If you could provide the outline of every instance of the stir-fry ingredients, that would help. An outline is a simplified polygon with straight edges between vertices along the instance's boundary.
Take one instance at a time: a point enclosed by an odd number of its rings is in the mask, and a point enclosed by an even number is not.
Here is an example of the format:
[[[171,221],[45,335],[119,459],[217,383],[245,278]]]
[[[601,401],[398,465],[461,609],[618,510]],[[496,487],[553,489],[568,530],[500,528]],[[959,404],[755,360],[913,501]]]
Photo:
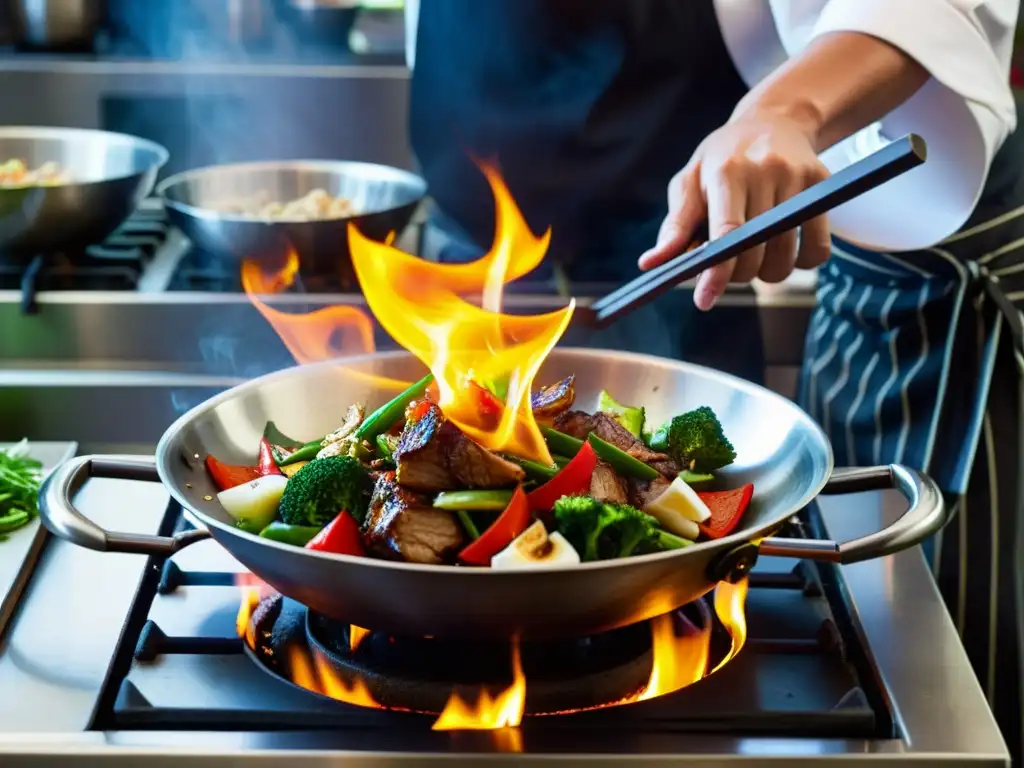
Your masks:
[[[659,528],[657,520],[628,505],[603,503],[587,496],[575,496],[561,498],[554,506],[554,516],[557,528],[575,547],[583,561],[628,557],[640,550],[640,553],[682,548],[694,543]]]
[[[540,487],[530,492],[528,499],[532,509],[539,512],[551,510],[556,502],[564,496],[583,494],[590,488],[598,457],[590,443],[586,443],[557,475]]]
[[[645,421],[645,412],[643,407],[633,407],[620,405],[607,391],[601,390],[598,401],[598,410],[611,416],[633,435],[639,437],[643,429]]]
[[[427,389],[433,381],[433,374],[428,374],[372,413],[356,431],[356,436],[360,439],[364,440],[372,438],[389,430],[404,416],[406,410],[411,403],[423,396]]]
[[[358,460],[348,456],[336,456],[312,460],[288,480],[280,504],[280,515],[284,522],[294,525],[313,525],[322,526],[333,520],[341,509],[347,510],[360,521],[366,516],[370,480],[368,472]]]
[[[10,533],[26,525],[38,515],[37,499],[42,477],[42,464],[29,456],[27,439],[22,441],[6,451],[0,451],[0,541],[6,538],[6,534]]]
[[[491,568],[500,569],[514,569],[560,565],[575,565],[581,562],[579,554],[567,540],[557,531],[549,533],[542,522],[538,520],[531,525],[508,546],[490,559]]]
[[[748,483],[740,488],[726,491],[711,491],[698,494],[701,500],[709,510],[710,518],[700,525],[700,530],[710,538],[720,538],[732,532],[740,521],[750,502],[753,494],[753,485]]]
[[[279,472],[275,474],[269,474],[220,492],[216,495],[219,502],[235,521],[238,526],[250,532],[258,533],[275,519],[288,481],[284,475]]]
[[[306,545],[307,549],[338,554],[360,556],[364,554],[359,527],[355,519],[346,511],[342,511],[312,539]]]
[[[722,426],[714,412],[708,407],[704,406],[675,417],[665,426],[659,429],[650,440],[652,448],[666,451],[683,466],[699,472],[712,472],[733,462],[736,457],[735,449],[725,435]]]
[[[283,473],[278,466],[273,447],[265,436],[261,441],[260,445],[257,469],[262,476],[269,475],[282,475]]]
[[[493,557],[517,538],[531,524],[530,507],[524,492],[518,487],[507,506],[495,522],[459,554],[459,561],[474,565],[489,565]]]
[[[259,535],[264,538],[302,548],[323,530],[318,526],[292,525],[275,520],[263,528]]]
[[[69,177],[57,162],[47,162],[34,169],[30,169],[24,161],[19,159],[11,159],[0,164],[0,188],[11,189],[38,186],[57,186],[69,183]]]
[[[665,529],[684,537],[694,539],[699,535],[698,524],[706,522],[711,516],[710,511],[697,493],[680,477],[675,478],[661,494],[644,506],[644,511],[657,519]]]
[[[212,456],[207,456],[205,462],[206,468],[214,483],[220,491],[224,491],[247,483],[261,476],[259,468],[255,466],[232,465],[221,462]]]
[[[438,493],[432,504],[435,508],[451,510],[498,511],[505,510],[512,498],[512,491],[502,490],[471,490],[467,491],[454,491]]]
[[[206,466],[219,490],[218,500],[242,529],[275,541],[324,553],[376,558],[431,565],[506,568],[568,567],[581,562],[636,556],[684,548],[701,539],[719,538],[735,531],[752,498],[752,485],[730,490],[719,470],[732,462],[736,454],[713,410],[703,406],[674,417],[653,435],[646,435],[644,407],[620,404],[610,392],[601,392],[595,413],[575,409],[576,383],[573,376],[532,393],[531,404],[553,464],[540,464],[534,458],[494,453],[450,422],[430,391],[433,376],[427,375],[367,415],[364,403],[351,404],[336,430],[308,443],[289,437],[271,422],[265,429],[252,466],[226,464],[207,456]],[[508,382],[468,382],[464,385],[484,416],[497,425],[504,417]]]

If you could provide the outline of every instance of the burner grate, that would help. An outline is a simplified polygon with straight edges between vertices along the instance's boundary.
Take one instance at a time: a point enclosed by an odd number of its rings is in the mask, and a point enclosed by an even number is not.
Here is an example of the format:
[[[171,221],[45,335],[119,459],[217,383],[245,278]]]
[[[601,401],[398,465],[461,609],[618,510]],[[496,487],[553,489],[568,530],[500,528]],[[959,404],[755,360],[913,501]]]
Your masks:
[[[167,239],[169,226],[162,206],[145,205],[136,210],[124,223],[101,244],[87,246],[79,251],[54,254],[39,254],[28,259],[6,257],[0,254],[0,290],[22,291],[22,312],[33,313],[38,309],[35,298],[38,291],[128,291],[135,290],[143,273]]]
[[[234,631],[240,596],[238,564],[212,541],[197,544],[168,561],[149,562],[119,642],[91,727],[97,730],[217,730],[330,732],[350,740],[354,749],[394,749],[398,738],[403,748],[451,749],[455,737],[475,743],[472,735],[431,733],[432,716],[355,707],[307,692],[275,676],[253,659]],[[819,567],[764,558],[751,576],[747,616],[750,633],[745,651],[716,674],[674,694],[636,704],[568,715],[527,718],[520,730],[529,744],[577,743],[585,736],[599,751],[614,752],[631,743],[636,751],[649,751],[668,735],[726,733],[743,736],[850,738],[888,737],[894,730],[872,672],[859,664],[866,659],[831,577],[821,578]],[[306,633],[306,610],[286,599],[271,631]],[[168,532],[188,526],[172,501],[163,528]],[[193,550],[209,545],[212,557],[195,558]]]

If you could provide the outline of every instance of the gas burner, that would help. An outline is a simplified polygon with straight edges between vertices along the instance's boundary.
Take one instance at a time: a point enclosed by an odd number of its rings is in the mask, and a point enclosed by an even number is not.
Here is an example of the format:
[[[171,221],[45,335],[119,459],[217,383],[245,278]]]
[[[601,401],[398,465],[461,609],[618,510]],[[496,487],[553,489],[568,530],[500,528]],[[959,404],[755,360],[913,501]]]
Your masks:
[[[483,694],[493,699],[514,684],[514,660],[517,656],[525,684],[525,715],[566,714],[639,701],[646,698],[655,656],[652,645],[654,622],[662,622],[677,637],[709,636],[705,647],[711,651],[704,673],[717,667],[730,651],[730,635],[718,624],[712,623],[712,612],[703,599],[652,622],[643,622],[590,637],[526,641],[515,646],[512,642],[447,638],[402,637],[363,629],[324,617],[287,598],[274,594],[260,601],[249,622],[246,648],[263,669],[288,684],[342,703],[400,711],[439,714],[455,699],[471,703]]]

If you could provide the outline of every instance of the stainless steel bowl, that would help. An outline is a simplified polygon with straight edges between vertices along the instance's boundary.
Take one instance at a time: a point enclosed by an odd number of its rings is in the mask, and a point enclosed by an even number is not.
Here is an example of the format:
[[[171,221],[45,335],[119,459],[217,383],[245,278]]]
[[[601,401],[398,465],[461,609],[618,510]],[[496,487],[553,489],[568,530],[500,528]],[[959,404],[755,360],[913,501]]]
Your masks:
[[[307,160],[301,161],[260,162],[215,166],[185,172],[168,178],[158,185],[157,192],[164,200],[171,222],[180,228],[197,246],[212,253],[236,259],[277,259],[291,247],[298,255],[302,269],[319,272],[336,270],[344,288],[355,288],[357,284],[350,263],[347,241],[347,224],[354,221],[363,233],[374,239],[384,239],[389,233],[404,230],[426,193],[426,182],[414,174],[388,166],[360,162]],[[352,217],[310,221],[278,221],[220,212],[225,205],[260,194],[272,201],[287,202],[301,197],[318,188],[333,196],[352,200],[357,214]]]
[[[156,143],[130,135],[85,129],[42,127],[1,127],[0,132],[0,160],[21,159],[32,169],[48,162],[56,162],[69,176],[70,182],[59,186],[0,189],[0,254],[29,254],[57,252],[101,242],[129,216],[152,190],[159,170],[168,160],[168,151]]]

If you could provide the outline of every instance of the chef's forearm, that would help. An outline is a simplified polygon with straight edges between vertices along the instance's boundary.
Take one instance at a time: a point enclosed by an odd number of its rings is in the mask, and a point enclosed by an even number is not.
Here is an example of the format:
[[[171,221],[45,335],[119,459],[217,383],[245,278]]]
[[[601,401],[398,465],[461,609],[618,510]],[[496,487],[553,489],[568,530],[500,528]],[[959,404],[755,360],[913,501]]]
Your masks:
[[[913,95],[930,77],[921,65],[897,48],[877,38],[854,32],[839,32],[822,36],[814,41],[799,55],[792,58],[755,87],[737,106],[733,118],[745,115],[780,115],[797,123],[820,151],[878,120]]]

